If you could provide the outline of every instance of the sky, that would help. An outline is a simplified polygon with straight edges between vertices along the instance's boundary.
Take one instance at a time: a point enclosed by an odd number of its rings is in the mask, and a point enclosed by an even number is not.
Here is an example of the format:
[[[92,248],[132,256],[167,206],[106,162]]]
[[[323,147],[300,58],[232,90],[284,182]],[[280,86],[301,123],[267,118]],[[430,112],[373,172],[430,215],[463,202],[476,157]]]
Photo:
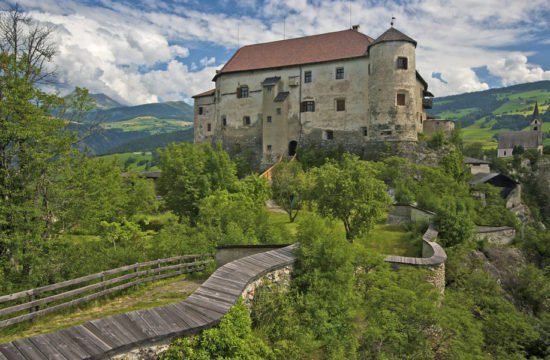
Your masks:
[[[176,0],[17,0],[18,5],[36,20],[55,27],[54,38],[58,51],[51,65],[57,70],[57,82],[53,90],[67,95],[76,86],[88,88],[91,93],[103,93],[120,102],[128,105],[177,100],[192,101],[191,96],[214,87],[213,76],[240,46],[347,29],[356,24],[360,25],[360,31],[375,38],[389,28],[392,16],[396,18],[395,27],[419,42],[416,53],[417,69],[428,82],[430,90],[436,97],[542,80],[550,80],[550,0],[242,0],[238,1]],[[0,9],[10,9],[16,2],[0,0]]]

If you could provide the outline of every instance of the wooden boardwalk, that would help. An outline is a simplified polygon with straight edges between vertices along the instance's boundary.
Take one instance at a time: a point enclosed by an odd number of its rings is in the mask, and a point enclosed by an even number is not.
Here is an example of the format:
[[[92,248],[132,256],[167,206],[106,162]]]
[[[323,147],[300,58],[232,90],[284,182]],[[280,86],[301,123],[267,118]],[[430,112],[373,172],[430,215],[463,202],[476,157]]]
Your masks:
[[[0,345],[0,360],[21,360],[50,359],[61,360],[84,359],[103,359],[135,349],[161,342],[165,342],[175,337],[192,334],[217,324],[223,316],[237,300],[248,284],[268,273],[294,263],[295,259],[293,252],[295,245],[238,259],[219,268],[187,299],[179,303],[152,309],[132,312],[125,314],[98,319],[57,332],[19,340]]]

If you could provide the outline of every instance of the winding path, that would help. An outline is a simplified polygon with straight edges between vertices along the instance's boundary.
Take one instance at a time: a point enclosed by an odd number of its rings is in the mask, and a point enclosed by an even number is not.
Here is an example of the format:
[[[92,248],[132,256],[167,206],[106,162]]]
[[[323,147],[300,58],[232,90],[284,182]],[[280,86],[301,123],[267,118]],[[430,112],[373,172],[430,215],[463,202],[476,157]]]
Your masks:
[[[159,343],[164,343],[175,337],[192,334],[204,329],[216,325],[238,299],[249,284],[266,274],[294,263],[296,258],[293,252],[296,244],[287,247],[245,257],[226,264],[217,269],[188,299],[176,304],[93,320],[80,325],[52,333],[15,341],[0,345],[0,360],[34,360],[49,359],[62,360],[85,359],[104,359],[142,347]]]

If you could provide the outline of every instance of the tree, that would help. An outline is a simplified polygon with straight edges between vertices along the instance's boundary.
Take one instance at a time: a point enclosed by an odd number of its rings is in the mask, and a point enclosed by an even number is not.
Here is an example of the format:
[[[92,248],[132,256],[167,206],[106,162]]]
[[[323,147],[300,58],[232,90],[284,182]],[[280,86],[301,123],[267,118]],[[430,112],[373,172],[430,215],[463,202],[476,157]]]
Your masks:
[[[51,235],[50,231],[55,219],[50,210],[51,204],[51,185],[67,158],[72,152],[72,148],[75,138],[67,129],[67,122],[50,116],[50,110],[61,105],[63,101],[56,96],[46,94],[37,87],[36,83],[45,81],[53,75],[46,66],[55,53],[51,37],[51,28],[32,22],[29,17],[17,8],[0,15],[0,197],[0,256],[6,273],[22,282],[32,281],[31,277],[39,275],[40,271],[33,271],[33,267],[40,262],[45,242]]]
[[[295,161],[285,163],[281,163],[275,166],[273,170],[272,183],[273,200],[287,212],[290,222],[294,222],[301,208],[303,199],[306,191],[306,178],[300,163]]]
[[[3,55],[7,55],[10,60],[11,66],[2,68],[7,76],[20,78],[31,85],[50,80],[54,77],[54,71],[48,68],[48,64],[53,58],[56,51],[52,38],[54,29],[53,25],[45,25],[35,22],[16,5],[12,10],[0,13],[0,51]]]
[[[219,147],[214,149],[209,145],[195,145],[187,143],[176,144],[172,143],[165,150],[160,152],[160,167],[162,174],[158,181],[158,190],[168,208],[172,210],[182,219],[188,218],[195,223],[199,212],[198,202],[215,191],[233,188],[237,180],[235,164],[230,159],[227,153]]]
[[[390,199],[386,192],[386,186],[381,180],[377,179],[378,169],[373,163],[361,160],[356,156],[345,153],[340,163],[330,161],[318,168],[314,168],[311,172],[313,185],[309,197],[317,206],[318,212],[324,216],[330,216],[341,220],[344,224],[347,240],[352,241],[357,236],[370,230],[386,211],[390,203]]]
[[[198,360],[218,359],[237,360],[251,360],[272,359],[273,355],[270,349],[259,338],[255,337],[252,331],[248,309],[241,297],[237,302],[221,320],[218,326],[214,328],[206,330],[199,334],[191,337],[186,337],[176,340],[165,353],[160,356],[160,360],[177,360],[181,359]]]

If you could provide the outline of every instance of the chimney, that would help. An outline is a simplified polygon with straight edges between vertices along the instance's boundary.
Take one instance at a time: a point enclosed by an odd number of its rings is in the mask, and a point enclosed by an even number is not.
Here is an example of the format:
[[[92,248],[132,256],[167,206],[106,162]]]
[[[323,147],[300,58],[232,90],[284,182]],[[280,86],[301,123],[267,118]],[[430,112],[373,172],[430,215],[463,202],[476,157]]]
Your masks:
[[[358,25],[353,25],[352,28],[352,30],[357,31],[358,31],[360,26]]]

